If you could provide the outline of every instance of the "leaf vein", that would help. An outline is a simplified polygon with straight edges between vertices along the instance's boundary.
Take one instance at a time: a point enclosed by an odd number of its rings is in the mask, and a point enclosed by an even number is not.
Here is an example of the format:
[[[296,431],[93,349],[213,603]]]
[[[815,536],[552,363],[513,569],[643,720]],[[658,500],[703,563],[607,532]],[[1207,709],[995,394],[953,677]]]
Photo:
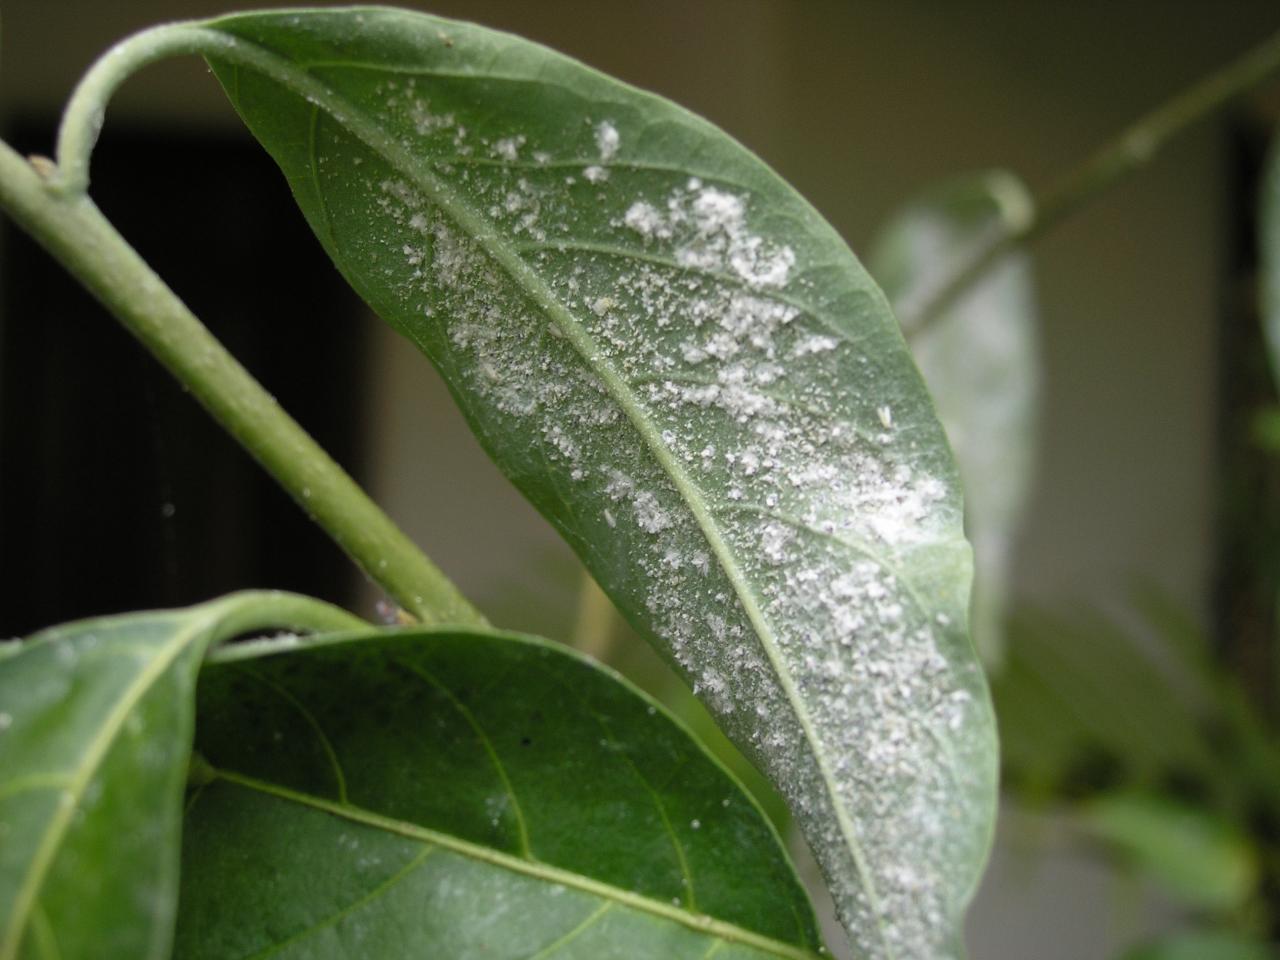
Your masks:
[[[563,947],[567,945],[600,920],[601,917],[615,905],[613,901],[606,901],[573,928],[534,954],[529,956],[526,960],[545,960]]]
[[[703,915],[695,915],[673,906],[549,864],[521,858],[416,824],[386,816],[349,804],[341,804],[227,770],[218,769],[215,776],[234,785],[405,837],[430,843],[465,857],[522,875],[615,901],[624,906],[671,921],[690,929],[752,947],[788,960],[816,960],[816,954],[806,949],[769,938],[733,924]]]
[[[443,695],[471,728],[491,761],[508,797],[516,823],[519,842],[522,855],[531,860],[535,859],[531,847],[526,819],[505,767],[491,739],[468,707],[442,682],[420,665],[402,659],[398,663],[407,671],[434,688]]]
[[[427,843],[418,854],[403,867],[369,891],[328,916],[251,956],[248,960],[263,960],[307,938],[324,929],[334,926],[367,904],[386,893],[413,873],[440,848]]]
[[[691,912],[697,911],[692,875],[684,847],[675,833],[673,825],[660,795],[655,787],[644,775],[621,747],[606,719],[580,696],[578,692],[560,678],[544,672],[557,686],[559,686],[591,716],[610,744],[616,748],[612,754],[620,758],[633,772],[654,804],[660,820],[673,848],[681,875],[685,892],[685,908]],[[670,770],[669,775],[674,777],[676,770]]]
[[[338,797],[342,803],[348,800],[346,776],[330,737],[326,733],[320,723],[306,706],[284,686],[248,667],[238,667],[237,672],[265,686],[288,704],[304,721],[313,731],[330,766],[336,785]]]

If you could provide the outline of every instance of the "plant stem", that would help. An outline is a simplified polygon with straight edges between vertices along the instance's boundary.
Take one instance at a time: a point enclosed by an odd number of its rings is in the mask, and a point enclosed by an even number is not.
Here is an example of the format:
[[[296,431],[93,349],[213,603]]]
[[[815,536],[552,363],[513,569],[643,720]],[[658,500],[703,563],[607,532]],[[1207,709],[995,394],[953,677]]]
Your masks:
[[[338,607],[309,597],[282,591],[240,591],[203,604],[202,608],[215,623],[214,644],[244,634],[271,629],[283,629],[312,633],[372,629],[370,624]]]
[[[1033,216],[994,235],[958,264],[951,276],[898,320],[910,337],[936,321],[963,292],[1009,252],[1031,242],[1105,193],[1129,174],[1148,164],[1169,140],[1275,74],[1280,67],[1280,32],[1225,67],[1205,78],[1136,121],[1043,194],[1035,204]]]
[[[49,179],[51,188],[69,194],[82,193],[88,188],[90,156],[103,124],[107,102],[123,81],[143,67],[166,58],[205,52],[218,45],[218,34],[203,30],[194,24],[180,22],[158,26],[137,33],[116,44],[92,64],[75,89],[64,111],[59,130],[56,155],[58,167]],[[226,36],[225,43],[233,46],[234,39]]]
[[[5,210],[95,295],[176,377],[375,581],[408,611],[426,623],[485,624],[484,618],[422,553],[210,333],[117,232],[83,191],[70,189],[54,169],[47,179],[5,143],[0,142],[0,208]]]

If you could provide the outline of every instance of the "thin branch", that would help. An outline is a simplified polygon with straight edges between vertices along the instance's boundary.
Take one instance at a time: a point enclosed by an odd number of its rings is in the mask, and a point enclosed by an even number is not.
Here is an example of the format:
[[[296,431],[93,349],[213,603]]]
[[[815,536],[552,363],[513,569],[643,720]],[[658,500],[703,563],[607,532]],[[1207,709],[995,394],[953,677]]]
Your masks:
[[[968,257],[958,263],[953,272],[911,308],[899,311],[900,322],[910,337],[935,322],[958,297],[1009,252],[1030,243],[1095,200],[1128,175],[1147,165],[1168,141],[1274,75],[1280,67],[1280,32],[1265,42],[1136,121],[1050,189],[1035,204],[1033,216],[990,237]]]

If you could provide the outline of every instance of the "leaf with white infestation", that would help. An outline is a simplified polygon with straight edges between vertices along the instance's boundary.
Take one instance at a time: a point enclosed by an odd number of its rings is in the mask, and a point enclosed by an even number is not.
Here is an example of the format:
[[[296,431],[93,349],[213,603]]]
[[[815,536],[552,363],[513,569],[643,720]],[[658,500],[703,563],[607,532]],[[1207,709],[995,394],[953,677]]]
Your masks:
[[[281,166],[312,228],[351,283],[379,313],[429,354],[495,462],[564,535],[623,613],[678,665],[730,735],[782,789],[828,877],[842,918],[860,954],[877,959],[957,956],[960,923],[989,848],[995,804],[995,732],[986,686],[965,629],[971,569],[954,466],[932,406],[883,296],[830,226],[773,172],[724,133],[665,100],[635,90],[535,44],[485,29],[405,12],[369,8],[251,14],[205,22],[207,55],[239,112]]]

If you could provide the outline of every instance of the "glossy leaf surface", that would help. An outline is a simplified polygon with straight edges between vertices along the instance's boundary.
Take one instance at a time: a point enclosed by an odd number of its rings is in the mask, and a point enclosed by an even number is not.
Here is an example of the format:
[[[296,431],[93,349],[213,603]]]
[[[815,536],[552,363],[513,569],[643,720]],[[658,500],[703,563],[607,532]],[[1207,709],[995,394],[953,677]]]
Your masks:
[[[770,824],[739,784],[657,704],[611,672],[548,642],[503,634],[438,630],[352,636],[271,653],[274,644],[229,651],[230,659],[208,666],[200,680],[197,750],[216,772],[189,800],[177,958],[258,956],[394,960],[399,957],[544,958],[816,957],[818,941],[812,912]]]
[[[953,463],[932,406],[881,293],[829,225],[769,169],[725,134],[681,109],[531,43],[484,29],[399,11],[358,9],[248,15],[209,22],[226,47],[210,60],[242,117],[277,160],[318,237],[363,298],[432,357],[491,457],[563,534],[632,623],[676,662],[726,730],[783,791],[824,868],[846,926],[861,952],[875,958],[950,955],[989,846],[995,799],[995,742],[988,695],[966,631],[970,562]]]
[[[1036,303],[1030,258],[1021,252],[1008,255],[927,323],[910,332],[911,349],[932,394],[958,462],[965,492],[967,531],[975,552],[975,579],[971,627],[976,646],[989,664],[999,664],[1003,649],[1003,623],[1018,527],[1027,501],[1034,467],[1040,378]],[[995,236],[1021,225],[1031,215],[1032,201],[1022,184],[1008,173],[994,171],[946,182],[908,205],[883,228],[872,247],[869,267],[902,317],[915,315],[914,304],[927,298],[961,266]]]
[[[0,665],[0,957],[67,959],[108,957],[167,958],[176,903],[181,803],[192,733],[195,675],[205,648],[214,640],[245,625],[245,615],[277,602],[279,595],[240,594],[190,609],[133,614],[82,621],[43,632],[10,649]]]

